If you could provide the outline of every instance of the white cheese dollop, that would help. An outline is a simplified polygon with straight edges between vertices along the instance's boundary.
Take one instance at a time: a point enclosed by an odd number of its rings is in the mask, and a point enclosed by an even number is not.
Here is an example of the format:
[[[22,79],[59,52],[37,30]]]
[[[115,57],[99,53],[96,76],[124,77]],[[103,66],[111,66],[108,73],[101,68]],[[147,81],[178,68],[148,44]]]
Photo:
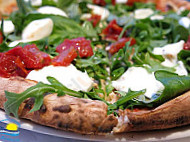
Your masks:
[[[135,10],[134,15],[135,19],[144,19],[149,17],[154,14],[154,11],[152,9],[148,8],[143,8],[145,9],[139,9]]]
[[[15,27],[11,20],[4,20],[3,29],[3,30],[5,34],[9,34],[13,32],[14,32],[15,28]],[[2,21],[0,21],[0,26],[2,23]]]
[[[116,0],[116,3],[119,4],[127,3],[128,0]]]
[[[31,41],[39,40],[49,36],[52,32],[53,28],[53,21],[49,18],[44,18],[46,19],[35,20],[28,24],[23,31],[22,36],[22,40],[26,40]]]
[[[183,17],[179,20],[179,24],[186,28],[189,28],[190,24],[190,19],[187,17]]]
[[[44,14],[48,14],[59,15],[64,17],[68,17],[66,13],[62,10],[58,8],[51,6],[42,6],[44,7],[39,7],[41,8],[37,9],[38,12]]]
[[[89,4],[87,4],[87,7],[90,9],[92,9],[92,13],[96,14],[101,16],[101,20],[105,20],[107,17],[108,19],[108,17],[110,13],[106,8],[95,5]]]
[[[40,81],[44,83],[49,83],[46,78],[48,77],[46,76],[50,76],[55,78],[64,85],[68,88],[76,91],[80,91],[80,90],[84,91],[88,91],[92,88],[93,82],[86,72],[82,72],[78,70],[77,70],[75,66],[71,64],[72,65],[66,66],[68,67],[58,66],[48,66],[43,68],[39,70],[34,70],[30,72],[26,78],[31,80],[35,80],[39,82]]]
[[[32,6],[41,6],[42,4],[42,0],[25,0],[25,2],[29,2],[30,1]]]
[[[113,86],[116,90],[128,92],[129,88],[130,89],[133,91],[139,91],[145,89],[146,89],[146,91],[145,96],[149,98],[150,98],[159,91],[160,91],[164,89],[164,87],[161,82],[157,81],[154,75],[154,73],[148,73],[148,72],[145,68],[141,67],[130,67],[118,80],[114,81],[112,81],[112,84]]]
[[[175,67],[176,71],[179,75],[187,75],[188,73],[184,66],[182,62],[178,61],[177,57],[178,53],[182,50],[185,42],[182,39],[181,41],[177,43],[169,44],[163,47],[158,47],[154,48],[153,53],[157,55],[164,55],[162,56],[166,59],[164,60],[166,61],[162,62],[162,65],[169,67]]]
[[[163,20],[164,18],[164,16],[160,15],[154,15],[149,18],[152,20]]]

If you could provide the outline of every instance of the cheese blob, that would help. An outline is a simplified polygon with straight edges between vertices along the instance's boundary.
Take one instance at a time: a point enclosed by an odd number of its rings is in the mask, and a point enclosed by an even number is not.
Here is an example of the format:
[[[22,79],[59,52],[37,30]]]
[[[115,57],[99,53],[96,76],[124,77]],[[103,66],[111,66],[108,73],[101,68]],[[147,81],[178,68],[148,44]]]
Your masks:
[[[48,66],[43,68],[39,70],[34,70],[30,72],[26,78],[32,80],[49,84],[47,77],[50,76],[55,78],[65,86],[70,89],[77,91],[90,91],[91,87],[92,89],[93,82],[86,72],[82,72],[78,70],[77,70],[75,66],[71,64],[72,65],[66,66],[68,67],[58,66]]]
[[[117,90],[120,91],[128,92],[129,88],[130,89],[133,91],[139,91],[145,89],[146,89],[146,91],[145,96],[149,98],[150,98],[159,91],[161,91],[165,88],[164,87],[161,82],[157,81],[154,75],[154,73],[148,73],[148,72],[145,68],[141,67],[131,67],[117,80],[112,82],[113,87]]]
[[[116,0],[116,3],[118,4],[122,4],[125,3],[123,4],[127,3],[128,0]]]
[[[42,0],[29,0],[25,0],[25,2],[29,2],[30,1],[31,5],[34,6],[41,6],[42,4]]]
[[[134,18],[137,19],[144,19],[149,17],[154,14],[154,11],[152,9],[148,8],[143,8],[145,9],[139,9],[135,10],[134,14]]]
[[[62,10],[58,8],[51,6],[42,6],[44,7],[39,7],[41,8],[37,9],[38,12],[44,14],[48,14],[59,15],[64,17],[68,17],[66,13]]]
[[[157,55],[163,55],[163,56],[165,59],[165,61],[161,64],[167,67],[175,67],[176,71],[177,74],[180,75],[187,75],[188,73],[183,64],[180,60],[179,62],[177,56],[180,51],[184,49],[183,48],[185,42],[182,40],[176,43],[166,45],[163,47],[158,47],[154,48],[153,53]]]
[[[183,17],[179,20],[179,24],[186,28],[189,28],[190,24],[190,19],[187,17]]]
[[[22,36],[22,40],[34,41],[42,39],[49,36],[52,33],[53,29],[53,21],[49,18],[44,18],[46,19],[35,20],[28,24],[23,31]]]
[[[160,15],[154,15],[149,18],[152,20],[163,20],[164,18],[164,16]]]
[[[90,9],[92,9],[92,13],[95,14],[100,15],[101,16],[101,20],[103,20],[107,19],[110,13],[106,8],[95,5],[89,4],[87,4],[87,7]]]
[[[13,32],[14,32],[15,28],[15,27],[11,20],[4,20],[3,29],[3,30],[5,34],[9,34]],[[0,26],[2,23],[2,21],[0,21]]]

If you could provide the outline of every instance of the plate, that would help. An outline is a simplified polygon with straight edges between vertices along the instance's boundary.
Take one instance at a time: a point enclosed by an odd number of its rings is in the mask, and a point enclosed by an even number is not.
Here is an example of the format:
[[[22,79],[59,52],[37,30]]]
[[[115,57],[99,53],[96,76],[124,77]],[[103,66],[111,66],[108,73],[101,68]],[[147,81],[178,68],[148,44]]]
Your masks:
[[[35,123],[28,120],[20,119],[21,120],[17,120],[20,124],[20,129],[23,129],[39,133],[49,135],[54,135],[52,136],[67,138],[79,140],[99,141],[110,141],[108,142],[117,141],[128,141],[126,142],[133,141],[142,141],[140,142],[146,141],[144,142],[151,141],[166,141],[170,140],[171,141],[175,139],[183,139],[185,138],[190,140],[190,126],[188,126],[176,128],[165,130],[154,131],[138,132],[128,133],[120,134],[116,135],[110,134],[104,136],[92,135],[83,135],[71,132],[69,132],[58,130],[53,128],[40,125]],[[10,117],[8,117],[3,110],[0,110],[0,121],[3,120],[10,118]],[[5,121],[1,123],[8,123],[11,121]],[[14,119],[16,119],[12,117],[8,120]]]

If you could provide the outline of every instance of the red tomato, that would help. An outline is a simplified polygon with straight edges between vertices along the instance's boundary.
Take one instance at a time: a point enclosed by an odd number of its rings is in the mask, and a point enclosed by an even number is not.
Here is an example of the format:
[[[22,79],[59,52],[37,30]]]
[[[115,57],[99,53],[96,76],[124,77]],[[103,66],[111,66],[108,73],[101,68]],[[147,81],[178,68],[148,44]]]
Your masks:
[[[165,1],[161,0],[155,0],[156,8],[158,10],[163,11],[161,12],[166,12],[167,10],[165,3]]]
[[[60,54],[52,59],[52,65],[57,66],[66,66],[70,65],[70,64],[77,56],[77,52],[75,48],[76,47],[70,46],[72,47],[68,48],[60,53]]]
[[[190,50],[190,35],[187,41],[184,45],[183,49],[186,50]]]
[[[58,53],[62,53],[62,52],[71,48],[72,47],[73,47],[77,50],[75,51],[78,51],[79,55],[81,58],[84,57],[89,57],[93,55],[93,49],[92,49],[90,40],[86,40],[85,38],[81,37],[78,38],[70,40],[68,39],[64,40],[64,42],[57,47],[56,50]]]
[[[139,2],[146,3],[148,1],[146,0],[128,0],[126,4],[130,6],[133,6],[134,3]]]
[[[130,46],[134,45],[135,43],[136,45],[136,40],[133,38],[131,37],[127,37],[129,38],[122,38],[116,42],[112,44],[111,44],[110,48],[109,53],[113,54],[117,52],[122,48],[125,46],[126,42],[130,41]]]
[[[93,0],[93,3],[97,5],[103,6],[107,5],[106,4],[105,0]]]
[[[116,0],[111,0],[112,5],[116,5]]]
[[[3,77],[8,77],[6,78],[13,76],[19,76],[26,77],[27,73],[28,73],[26,69],[25,68],[24,64],[21,62],[20,58],[12,55],[5,54],[1,54],[0,59],[0,76]]]
[[[0,33],[0,45],[3,41],[3,36],[1,30]]]
[[[101,16],[96,14],[92,14],[92,16],[87,20],[91,22],[92,22],[93,26],[93,27],[97,27],[95,26],[100,22],[101,18]]]
[[[35,44],[31,44],[33,45],[27,45],[23,48],[19,46],[16,47],[8,51],[6,54],[14,55],[15,56],[19,56],[20,58],[24,63],[27,69],[39,69],[50,64],[51,60],[50,56],[46,53],[42,52],[37,48]]]
[[[112,20],[108,25],[102,32],[102,34],[104,34],[106,39],[111,40],[117,40],[120,34],[123,29],[119,26],[117,24],[116,20]]]

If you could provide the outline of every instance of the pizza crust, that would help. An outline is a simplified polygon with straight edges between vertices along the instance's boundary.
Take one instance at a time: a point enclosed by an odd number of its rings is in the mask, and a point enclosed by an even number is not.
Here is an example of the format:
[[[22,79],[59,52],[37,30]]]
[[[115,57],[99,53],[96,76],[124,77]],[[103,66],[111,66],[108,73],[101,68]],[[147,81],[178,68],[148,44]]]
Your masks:
[[[0,20],[2,16],[5,17],[8,15],[9,15],[14,11],[18,9],[17,6],[16,0],[0,0]]]
[[[125,111],[120,110],[119,114],[120,116],[118,125],[113,129],[114,133],[118,133],[136,131],[156,130],[157,129],[166,129],[185,125],[190,124],[190,91],[189,91],[184,94],[152,110],[145,110],[137,112],[130,111],[128,110],[123,110]]]
[[[20,118],[28,119],[39,124],[52,127],[63,130],[71,131],[83,134],[103,134],[111,132],[113,128],[118,124],[117,119],[112,115],[107,115],[107,105],[100,101],[94,101],[94,100],[78,98],[66,95],[64,96],[58,97],[57,94],[49,94],[44,97],[43,105],[40,110],[35,112],[29,113],[29,112],[33,107],[34,103],[34,99],[30,98],[23,102],[19,108],[18,114]],[[3,110],[3,105],[6,101],[4,90],[11,92],[18,93],[22,92],[28,88],[35,85],[36,82],[24,79],[19,77],[13,78],[4,78],[0,77],[0,84],[1,82],[0,91],[0,106]]]

